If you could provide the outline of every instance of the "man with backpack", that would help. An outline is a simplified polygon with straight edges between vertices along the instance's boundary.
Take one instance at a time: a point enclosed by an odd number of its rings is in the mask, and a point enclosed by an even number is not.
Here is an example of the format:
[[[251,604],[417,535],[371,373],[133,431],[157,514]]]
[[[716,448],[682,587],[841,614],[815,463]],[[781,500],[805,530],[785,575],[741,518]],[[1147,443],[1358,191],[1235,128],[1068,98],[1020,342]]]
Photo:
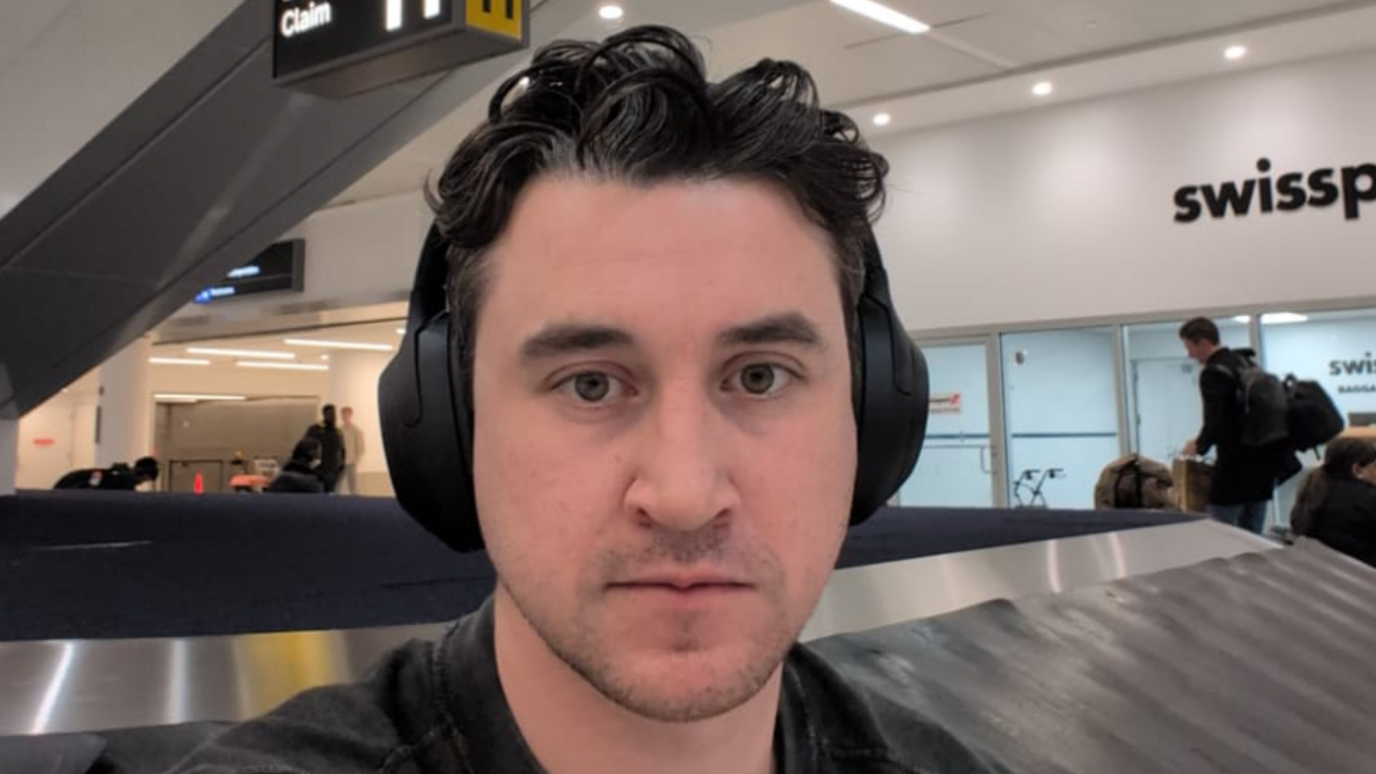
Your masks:
[[[1216,461],[1206,509],[1211,516],[1223,522],[1260,534],[1264,532],[1266,509],[1277,481],[1291,476],[1299,467],[1288,438],[1286,390],[1282,382],[1258,368],[1252,350],[1222,347],[1217,326],[1207,318],[1197,317],[1183,324],[1178,334],[1189,357],[1205,367],[1198,378],[1203,402],[1203,426],[1197,437],[1187,442],[1182,451],[1185,456],[1203,455],[1216,447]]]

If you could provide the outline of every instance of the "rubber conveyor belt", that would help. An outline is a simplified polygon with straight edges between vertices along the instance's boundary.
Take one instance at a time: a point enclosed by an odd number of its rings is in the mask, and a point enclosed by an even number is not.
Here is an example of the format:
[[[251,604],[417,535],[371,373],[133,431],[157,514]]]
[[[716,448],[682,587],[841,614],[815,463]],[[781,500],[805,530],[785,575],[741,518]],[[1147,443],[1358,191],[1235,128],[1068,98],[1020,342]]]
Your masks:
[[[813,641],[813,645],[853,680],[868,683],[930,718],[1008,772],[1045,774],[1286,773],[1354,774],[1371,771],[1376,749],[1371,719],[1376,716],[1376,623],[1369,612],[1376,593],[1376,571],[1312,542],[1291,549],[1251,553],[1068,591],[986,603],[936,617]],[[148,753],[149,728],[109,733],[107,754],[131,772],[147,771],[127,756],[132,748]],[[0,763],[51,746],[61,738],[44,736],[0,739]],[[166,728],[168,743],[183,745],[214,730],[206,726]],[[92,735],[67,735],[89,753]]]

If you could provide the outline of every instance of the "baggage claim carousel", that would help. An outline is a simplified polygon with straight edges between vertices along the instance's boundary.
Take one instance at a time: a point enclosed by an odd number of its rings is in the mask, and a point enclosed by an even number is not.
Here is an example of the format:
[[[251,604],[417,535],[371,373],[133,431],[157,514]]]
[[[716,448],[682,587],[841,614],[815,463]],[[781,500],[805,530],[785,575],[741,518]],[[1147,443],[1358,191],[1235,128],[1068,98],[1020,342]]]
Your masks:
[[[887,509],[849,534],[835,572],[801,637],[841,663],[867,658],[877,649],[906,666],[892,678],[904,680],[914,706],[1011,771],[1083,772],[1372,771],[1375,758],[1376,653],[1376,571],[1313,543],[1285,549],[1254,535],[1192,516],[1143,512],[1005,511],[965,509]],[[490,594],[494,576],[484,554],[456,556],[413,524],[391,501],[362,498],[294,498],[23,492],[0,504],[0,771],[8,773],[61,752],[82,773],[99,759],[124,771],[157,771],[226,724],[263,713],[301,689],[358,679],[381,653],[411,638],[433,638]]]

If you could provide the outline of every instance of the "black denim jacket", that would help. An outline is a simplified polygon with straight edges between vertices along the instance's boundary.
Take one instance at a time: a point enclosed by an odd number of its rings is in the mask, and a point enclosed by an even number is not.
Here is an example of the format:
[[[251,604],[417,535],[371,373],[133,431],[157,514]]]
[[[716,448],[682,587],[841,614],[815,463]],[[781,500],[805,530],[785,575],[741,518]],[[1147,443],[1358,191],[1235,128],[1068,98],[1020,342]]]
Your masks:
[[[363,683],[307,690],[266,716],[230,728],[173,769],[180,774],[545,774],[518,730],[500,686],[494,658],[492,604],[490,599],[481,609],[457,622],[438,643],[412,641],[388,654]],[[786,659],[774,747],[778,772],[792,774],[971,774],[1001,770],[983,761],[945,731],[925,720],[895,689],[891,695],[857,685],[884,685],[873,672],[848,680],[841,675],[871,668],[852,662],[839,671],[806,646],[797,645]]]

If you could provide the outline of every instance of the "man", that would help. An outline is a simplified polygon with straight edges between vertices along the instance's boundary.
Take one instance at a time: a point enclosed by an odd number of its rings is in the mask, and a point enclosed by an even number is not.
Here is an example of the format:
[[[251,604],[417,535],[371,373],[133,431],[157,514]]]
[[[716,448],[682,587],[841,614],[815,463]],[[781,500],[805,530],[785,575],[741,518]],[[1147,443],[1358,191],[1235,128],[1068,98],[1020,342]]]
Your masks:
[[[865,148],[848,118],[817,109],[810,78],[794,65],[766,61],[717,85],[706,82],[700,54],[685,37],[664,28],[635,28],[601,44],[552,44],[498,91],[490,118],[462,143],[440,179],[437,222],[448,240],[454,358],[471,377],[473,494],[483,537],[499,579],[493,598],[436,644],[400,648],[363,685],[307,692],[265,718],[230,730],[178,770],[196,774],[292,772],[481,772],[620,773],[982,772],[990,769],[950,736],[903,707],[901,690],[881,698],[844,679],[796,638],[819,598],[845,536],[857,470],[853,337],[869,218],[882,202],[885,161]],[[888,672],[876,685],[902,686]]]
[[[1215,519],[1259,534],[1263,534],[1266,513],[1287,449],[1283,443],[1254,447],[1242,444],[1244,407],[1241,401],[1239,374],[1250,364],[1251,350],[1235,351],[1221,345],[1218,327],[1208,318],[1198,317],[1184,323],[1178,333],[1188,356],[1203,367],[1199,380],[1203,406],[1203,426],[1197,437],[1186,442],[1182,450],[1185,456],[1204,455],[1216,447],[1217,455],[1206,509]]]
[[[303,437],[314,440],[320,445],[320,463],[316,471],[322,480],[325,493],[332,493],[335,489],[346,462],[346,449],[343,436],[336,424],[336,407],[332,404],[325,404],[322,408],[322,421],[308,427]]]
[[[159,465],[155,457],[147,456],[137,459],[132,469],[127,463],[117,462],[108,468],[94,468],[74,470],[61,477],[54,485],[54,489],[96,489],[126,491],[131,491],[150,488],[160,475]]]
[[[342,423],[339,429],[343,438],[344,461],[342,476],[344,487],[350,495],[358,495],[357,480],[357,470],[358,462],[365,452],[363,432],[352,422],[353,410],[351,406],[345,406],[340,409],[340,416]]]
[[[324,493],[324,485],[317,471],[320,461],[320,443],[312,438],[302,438],[295,445],[287,462],[263,491],[270,493],[288,493],[319,494]]]

